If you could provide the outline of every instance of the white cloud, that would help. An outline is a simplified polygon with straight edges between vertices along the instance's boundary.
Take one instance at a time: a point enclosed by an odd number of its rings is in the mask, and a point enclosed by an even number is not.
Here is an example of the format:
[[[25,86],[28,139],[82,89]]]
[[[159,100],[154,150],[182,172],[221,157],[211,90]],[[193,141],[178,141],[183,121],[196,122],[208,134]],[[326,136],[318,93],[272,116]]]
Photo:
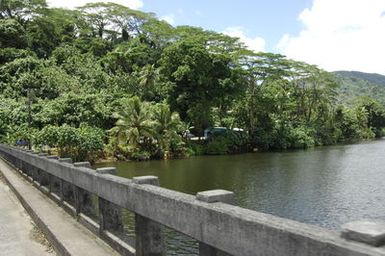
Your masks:
[[[57,7],[73,9],[73,8],[82,6],[88,3],[99,2],[103,2],[100,0],[48,0],[47,2],[50,7]],[[141,0],[110,0],[107,2],[111,2],[126,6],[132,9],[138,9],[142,7],[143,7],[143,1]]]
[[[265,45],[266,43],[264,39],[260,37],[256,37],[254,38],[247,36],[245,31],[244,28],[240,27],[228,27],[222,32],[226,35],[239,38],[241,42],[243,42],[249,49],[254,51],[257,52],[265,51]]]
[[[300,33],[296,36],[285,34],[281,39],[277,47],[284,54],[291,58],[317,65],[329,71],[340,70],[355,70],[367,72],[372,72],[385,74],[385,52],[384,48],[385,44],[385,0],[314,0],[311,8],[303,10],[299,17],[299,21],[305,26]]]
[[[175,23],[175,16],[171,14],[169,15],[167,15],[160,17],[160,20],[163,20],[172,25],[176,24]]]

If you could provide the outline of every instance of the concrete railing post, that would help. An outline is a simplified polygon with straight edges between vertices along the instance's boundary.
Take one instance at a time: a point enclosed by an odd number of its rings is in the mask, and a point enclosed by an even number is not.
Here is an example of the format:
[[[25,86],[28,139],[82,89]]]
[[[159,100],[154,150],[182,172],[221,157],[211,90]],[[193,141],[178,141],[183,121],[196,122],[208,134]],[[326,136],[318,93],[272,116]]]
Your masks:
[[[51,193],[52,193],[53,188],[55,179],[53,175],[49,174],[47,174],[48,184],[48,192]],[[60,158],[57,156],[48,156],[47,159],[52,159],[57,160]]]
[[[23,172],[25,176],[31,176],[31,169],[32,169],[30,164],[28,163],[24,163],[23,168]]]
[[[39,170],[39,183],[42,188],[42,190],[48,193],[50,192],[51,180],[50,174],[42,170]],[[56,156],[49,156],[45,154],[41,156],[44,156],[48,159],[58,159],[58,157]]]
[[[31,176],[32,180],[36,185],[40,186],[41,178],[41,170],[40,170],[37,168],[33,166],[31,166]],[[41,157],[46,156],[48,155],[45,153],[38,153],[34,152],[34,154],[36,154]]]
[[[103,235],[103,231],[109,231],[113,232],[122,233],[124,229],[122,218],[121,208],[113,203],[103,198],[99,197],[99,216],[100,234]],[[99,174],[109,174],[116,175],[116,168],[112,167],[107,167],[103,168],[99,168],[95,170]]]
[[[25,168],[25,162],[21,160],[18,160],[20,161],[16,161],[18,162],[18,166],[15,165],[20,172],[24,172]]]
[[[73,189],[71,185],[67,182],[61,179],[59,179],[59,196],[61,201],[71,201],[73,197]],[[64,163],[68,163],[72,164],[72,159],[70,158],[59,158],[58,161]]]
[[[35,184],[39,183],[40,178],[40,174],[39,169],[34,166],[32,166],[31,175],[32,181],[36,183]]]
[[[212,190],[208,191],[198,192],[196,195],[196,199],[207,203],[211,203],[220,202],[222,203],[233,204],[234,206],[235,202],[234,193],[230,191],[222,190]],[[230,255],[228,254],[223,252],[216,248],[202,242],[199,242],[199,255],[202,256],[221,256]]]
[[[32,168],[30,164],[26,162],[24,162],[23,166],[23,170],[22,170],[26,177],[27,176],[32,176]],[[32,154],[34,154],[34,151],[32,150],[28,150],[25,152]]]
[[[162,232],[162,225],[138,214],[135,214],[135,223],[136,245],[136,256],[159,256],[165,254],[165,249],[164,240]],[[154,176],[143,176],[141,177],[135,177],[132,179],[133,183],[140,184],[148,184],[156,186],[159,186],[159,181],[158,177]]]
[[[79,187],[75,186],[74,196],[75,200],[75,204],[76,214],[78,214],[82,213],[90,217],[94,215],[95,215],[95,206],[92,200],[92,194],[85,190]],[[77,162],[73,164],[75,165],[73,166],[78,167],[91,168],[91,164],[88,162]]]
[[[42,177],[43,175],[43,171],[38,168],[34,167],[31,169],[33,169],[32,174],[32,178],[34,182],[37,186],[41,186]],[[48,155],[47,153],[38,153],[39,158],[40,157],[44,157]]]
[[[346,239],[355,241],[378,247],[385,245],[385,222],[381,221],[364,220],[358,221],[348,223],[343,225],[342,228],[341,236]]]

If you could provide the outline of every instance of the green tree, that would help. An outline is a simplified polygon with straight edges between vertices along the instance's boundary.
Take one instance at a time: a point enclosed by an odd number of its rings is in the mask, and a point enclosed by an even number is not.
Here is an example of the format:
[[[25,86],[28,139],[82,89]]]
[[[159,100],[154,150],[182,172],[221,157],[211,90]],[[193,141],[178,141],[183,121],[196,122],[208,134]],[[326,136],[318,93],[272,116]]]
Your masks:
[[[89,24],[92,29],[92,32],[93,36],[98,36],[102,39],[106,32],[106,27],[111,24],[111,22],[108,17],[108,14],[107,9],[109,5],[108,3],[104,3],[100,2],[98,3],[89,3],[79,8],[82,12]]]
[[[16,98],[20,96],[26,96],[27,89],[36,89],[41,86],[35,82],[37,81],[34,75],[43,65],[42,61],[32,56],[29,56],[25,58],[16,59],[0,67],[0,91],[5,95],[11,96]]]
[[[385,134],[383,134],[383,129],[385,126],[385,107],[374,100],[366,97],[359,99],[360,102],[358,106],[365,109],[368,115],[368,126],[371,128],[374,133],[376,137],[381,137]]]
[[[122,105],[118,112],[114,113],[114,117],[117,121],[114,127],[109,131],[112,137],[116,138],[117,146],[123,145],[128,153],[134,154],[139,151],[150,152],[152,148],[152,144],[154,136],[153,124],[151,118],[150,105],[145,102],[141,102],[139,98],[136,96],[122,102]]]
[[[127,7],[121,5],[110,3],[107,9],[107,13],[109,18],[115,29],[121,31],[121,39],[124,41],[128,41],[131,37],[136,37],[142,34],[142,26],[150,19],[154,19],[153,15],[149,13],[145,13],[137,10],[133,10]]]
[[[28,43],[25,29],[22,26],[19,22],[14,19],[0,19],[0,48],[4,48],[8,47],[22,49],[27,47]]]
[[[169,153],[180,153],[183,149],[184,143],[182,139],[182,134],[185,126],[180,119],[179,114],[175,112],[171,112],[170,108],[166,103],[162,103],[155,106],[155,110],[153,115],[154,121],[154,127],[157,141],[160,147],[160,151],[164,156],[166,158],[170,157]]]
[[[56,148],[60,157],[71,157],[75,161],[83,161],[87,160],[93,162],[97,159],[97,154],[102,151],[104,144],[104,131],[98,128],[82,125],[78,129],[67,125],[57,126],[48,125],[46,126],[36,134],[35,143],[36,146],[42,148],[48,145],[51,149]]]
[[[212,107],[219,103],[219,96],[223,87],[222,81],[231,77],[231,73],[229,65],[231,60],[222,55],[217,55],[213,54],[202,44],[193,40],[183,40],[168,47],[163,51],[162,56],[159,62],[161,66],[161,72],[164,77],[175,84],[171,89],[169,93],[169,102],[172,110],[179,112],[183,120],[193,123],[198,132],[202,133],[203,129],[211,124],[211,117]]]
[[[341,142],[351,142],[358,141],[364,139],[372,139],[375,135],[368,126],[368,114],[365,108],[359,106],[353,109],[348,108],[345,106],[339,106],[336,111],[335,117],[337,126],[341,131],[341,136],[339,140]]]
[[[92,94],[82,93],[77,94],[72,92],[62,94],[62,95],[54,100],[39,101],[40,108],[39,113],[36,114],[35,123],[40,127],[50,124],[60,126],[66,124],[79,128],[82,123],[107,129],[111,126],[112,122],[111,115],[111,109],[106,102],[107,100],[106,95],[99,93]]]
[[[70,43],[74,41],[78,35],[81,35],[83,26],[79,12],[65,9],[44,9],[38,16],[28,23],[28,25],[26,29],[28,36],[30,47],[39,57],[47,58],[55,48],[64,43]]]
[[[38,15],[40,11],[45,9],[47,5],[45,0],[2,0],[0,3],[0,19],[16,19],[22,24],[32,19]]]
[[[33,52],[28,49],[24,49],[8,48],[0,48],[0,67],[8,62],[14,61],[16,59],[20,59],[28,57],[36,57]]]

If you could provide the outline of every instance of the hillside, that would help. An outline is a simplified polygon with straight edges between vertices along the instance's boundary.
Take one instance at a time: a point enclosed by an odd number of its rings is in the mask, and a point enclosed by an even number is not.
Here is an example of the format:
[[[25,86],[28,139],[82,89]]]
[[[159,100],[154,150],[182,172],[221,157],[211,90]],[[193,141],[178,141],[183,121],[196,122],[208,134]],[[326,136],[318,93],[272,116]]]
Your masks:
[[[354,79],[364,80],[374,84],[381,85],[385,86],[385,76],[383,75],[378,74],[374,73],[367,73],[355,71],[336,71],[334,73],[343,77]]]
[[[385,105],[385,76],[378,74],[373,74],[354,71],[338,71],[333,73],[337,74],[336,75],[340,86],[338,90],[339,95],[339,99],[341,103],[345,103],[350,105],[354,103],[358,97],[366,96],[372,98]]]

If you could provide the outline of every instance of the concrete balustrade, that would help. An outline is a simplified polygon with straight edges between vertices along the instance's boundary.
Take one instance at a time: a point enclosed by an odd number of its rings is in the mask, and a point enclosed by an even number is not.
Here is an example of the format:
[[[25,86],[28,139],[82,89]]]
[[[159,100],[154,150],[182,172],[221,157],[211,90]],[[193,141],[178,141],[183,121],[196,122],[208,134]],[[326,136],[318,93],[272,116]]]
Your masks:
[[[19,169],[27,173],[35,168],[75,188],[75,212],[78,217],[82,215],[87,203],[82,194],[95,195],[99,198],[99,223],[93,223],[91,227],[98,227],[99,234],[117,248],[122,254],[131,255],[164,255],[164,244],[161,230],[162,226],[166,226],[191,237],[197,240],[200,244],[200,255],[270,255],[274,256],[329,255],[341,256],[346,255],[360,256],[367,255],[385,255],[384,240],[385,234],[383,224],[376,222],[354,223],[343,227],[343,231],[333,231],[302,223],[242,208],[234,205],[234,193],[227,191],[219,190],[200,192],[195,196],[159,187],[159,180],[153,176],[139,177],[128,179],[116,176],[114,168],[104,168],[96,170],[90,169],[88,164],[73,164],[69,161],[58,160],[18,149],[0,145],[0,155]],[[110,232],[122,230],[121,213],[122,208],[126,209],[135,213],[135,221],[136,243],[130,247]],[[65,190],[64,186],[60,189]]]
[[[121,208],[117,205],[113,203],[102,197],[99,197],[99,204],[100,214],[99,218],[100,232],[102,235],[105,230],[110,231],[114,233],[123,233],[123,224],[122,219]],[[98,168],[95,173],[102,175],[110,174],[111,175],[116,175],[116,168]]]
[[[95,216],[96,207],[92,199],[92,194],[85,190],[79,187],[75,186],[74,190],[76,214],[84,213],[86,215],[91,217]],[[91,164],[88,162],[75,162],[74,165],[76,167],[91,168]]]
[[[139,214],[135,214],[135,226],[136,242],[136,246],[137,256],[143,256],[148,255],[159,256],[163,255],[165,250],[164,245],[164,239],[162,231],[162,226],[158,223],[155,222],[150,219],[143,216]],[[135,177],[132,179],[133,183],[141,185],[147,184],[148,185],[159,186],[159,181],[158,177],[152,176],[143,176],[141,177]]]
[[[221,202],[222,203],[235,204],[234,192],[223,190],[217,189],[219,190],[214,190],[199,192],[195,195],[197,200],[209,203]],[[204,256],[219,256],[219,255],[223,256],[230,255],[223,252],[216,248],[202,242],[200,242],[199,245],[199,255]]]
[[[371,245],[376,246],[381,246],[385,245],[385,222],[381,221],[365,220],[357,221],[346,224],[342,226],[342,237],[347,238],[345,239],[353,240]]]

